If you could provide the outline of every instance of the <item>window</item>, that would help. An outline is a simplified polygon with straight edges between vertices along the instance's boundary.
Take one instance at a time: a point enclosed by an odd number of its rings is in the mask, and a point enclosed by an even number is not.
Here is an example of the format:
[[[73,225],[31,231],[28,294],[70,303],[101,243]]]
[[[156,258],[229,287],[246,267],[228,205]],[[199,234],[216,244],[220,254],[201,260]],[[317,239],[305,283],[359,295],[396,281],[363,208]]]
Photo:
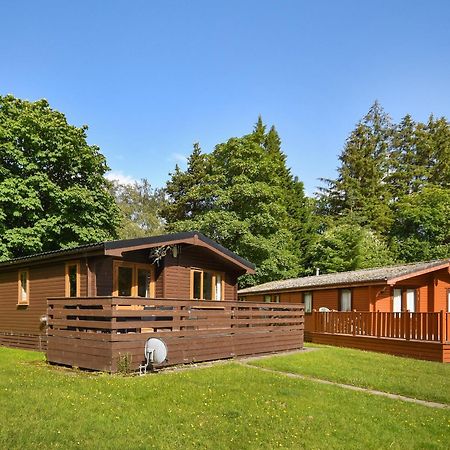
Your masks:
[[[154,296],[153,265],[145,264],[114,261],[114,283],[113,296],[133,296],[137,297],[150,298]]]
[[[352,307],[351,289],[342,289],[340,292],[340,299],[339,310],[342,311],[351,311]]]
[[[280,295],[278,294],[274,294],[276,295],[264,295],[264,297],[263,298],[265,303],[280,303]]]
[[[406,292],[406,310],[411,312],[415,312],[416,294],[416,290],[414,289],[407,289]]]
[[[19,271],[18,276],[18,304],[21,305],[28,305],[29,303],[29,272],[26,270],[22,270],[24,271]]]
[[[417,292],[415,288],[393,288],[393,295],[392,312],[399,312],[406,311],[415,312],[416,308],[416,302]]]
[[[223,300],[223,287],[224,279],[223,274],[215,272],[196,269],[191,269],[191,298],[201,300],[216,300],[218,301]]]
[[[312,292],[304,292],[303,295],[303,300],[305,311],[305,313],[311,313],[312,311]]]
[[[401,312],[402,310],[402,289],[396,288],[393,291],[393,307],[392,311],[395,312]]]
[[[72,262],[66,264],[65,269],[65,293],[66,297],[80,297],[80,266],[79,262]]]

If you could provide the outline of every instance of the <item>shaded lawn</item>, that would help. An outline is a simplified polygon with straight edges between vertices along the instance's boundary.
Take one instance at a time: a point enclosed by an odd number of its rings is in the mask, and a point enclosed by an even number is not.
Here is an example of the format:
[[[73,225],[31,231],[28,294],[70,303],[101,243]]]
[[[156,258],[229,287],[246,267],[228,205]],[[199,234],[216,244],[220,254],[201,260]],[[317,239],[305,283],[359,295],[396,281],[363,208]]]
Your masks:
[[[378,397],[260,371],[230,362],[207,368],[149,375],[144,377],[128,377],[70,372],[47,367],[39,353],[0,348],[0,448],[96,448],[143,448],[173,449],[182,448],[240,449],[307,448],[363,448],[372,449],[387,448],[447,448],[450,437],[450,412]]]
[[[309,352],[278,356],[270,358],[251,361],[252,365],[288,372],[364,387],[426,400],[435,401],[450,404],[450,364],[404,358],[378,353],[344,348],[323,346],[315,344],[307,344],[307,347],[318,349]]]

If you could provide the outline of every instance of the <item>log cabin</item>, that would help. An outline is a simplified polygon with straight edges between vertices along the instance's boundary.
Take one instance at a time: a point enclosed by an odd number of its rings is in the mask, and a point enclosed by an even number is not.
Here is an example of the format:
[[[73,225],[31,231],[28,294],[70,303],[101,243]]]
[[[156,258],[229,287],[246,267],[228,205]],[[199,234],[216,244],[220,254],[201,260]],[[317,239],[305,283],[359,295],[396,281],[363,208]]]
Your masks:
[[[237,280],[240,275],[254,272],[254,265],[198,232],[184,232],[136,239],[113,241],[80,246],[75,248],[36,254],[0,263],[0,345],[24,348],[42,349],[46,343],[45,323],[47,310],[47,299],[51,297],[85,297],[92,298],[104,296],[179,299],[216,300],[237,301]]]
[[[342,311],[400,312],[404,311],[417,312],[427,312],[450,311],[450,260],[438,260],[427,262],[417,263],[312,276],[270,282],[240,290],[238,293],[240,300],[261,302],[304,303],[305,307],[305,314],[310,313],[314,310],[324,309]]]

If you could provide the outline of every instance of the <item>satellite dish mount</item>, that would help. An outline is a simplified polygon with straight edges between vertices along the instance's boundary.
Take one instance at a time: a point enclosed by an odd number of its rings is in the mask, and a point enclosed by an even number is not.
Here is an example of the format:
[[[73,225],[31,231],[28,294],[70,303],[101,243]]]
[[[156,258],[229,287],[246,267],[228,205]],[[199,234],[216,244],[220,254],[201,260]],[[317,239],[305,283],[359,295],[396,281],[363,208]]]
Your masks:
[[[165,343],[160,339],[154,338],[150,338],[146,341],[144,349],[145,362],[139,366],[139,374],[144,376],[147,372],[147,370],[153,371],[153,365],[162,363],[166,360],[168,351]]]

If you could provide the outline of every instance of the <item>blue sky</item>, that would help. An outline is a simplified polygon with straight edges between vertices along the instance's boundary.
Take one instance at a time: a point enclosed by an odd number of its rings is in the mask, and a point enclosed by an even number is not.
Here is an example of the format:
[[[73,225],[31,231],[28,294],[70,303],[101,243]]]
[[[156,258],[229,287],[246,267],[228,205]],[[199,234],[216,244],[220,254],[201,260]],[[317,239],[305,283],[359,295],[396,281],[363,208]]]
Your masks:
[[[199,141],[204,151],[211,151],[216,143],[250,132],[260,113],[265,122],[277,126],[293,173],[304,180],[307,193],[313,193],[320,177],[334,177],[345,138],[377,98],[396,121],[409,112],[417,120],[425,120],[430,113],[450,117],[450,1],[262,1],[75,1],[0,1],[0,94],[8,93],[31,100],[46,98],[54,108],[64,112],[72,124],[89,124],[89,142],[100,146],[113,172],[132,178],[147,177],[154,186],[162,186],[176,162],[182,163],[191,150],[193,142]]]

